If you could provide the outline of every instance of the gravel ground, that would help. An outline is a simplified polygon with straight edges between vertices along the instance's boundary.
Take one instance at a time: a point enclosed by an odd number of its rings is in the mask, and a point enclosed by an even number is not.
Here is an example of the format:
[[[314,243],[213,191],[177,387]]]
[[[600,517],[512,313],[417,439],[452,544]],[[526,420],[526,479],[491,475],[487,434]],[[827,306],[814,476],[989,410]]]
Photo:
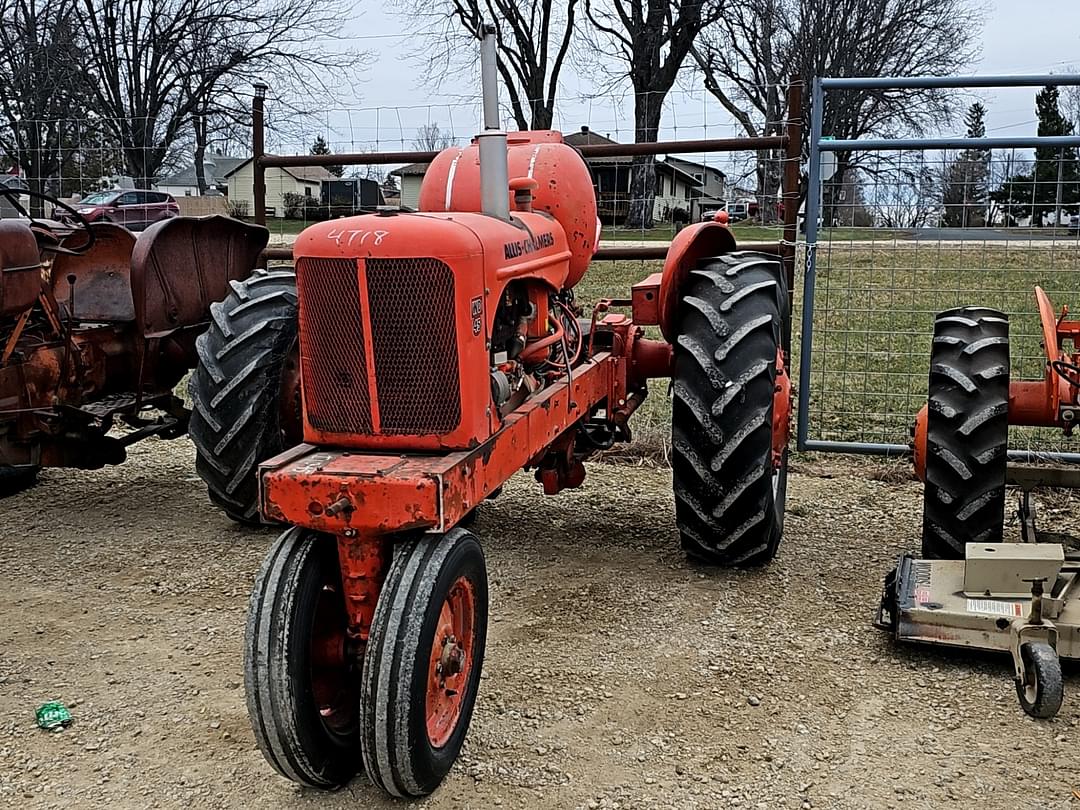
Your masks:
[[[592,464],[584,489],[546,500],[527,477],[516,478],[475,524],[489,555],[493,610],[486,672],[466,751],[443,787],[421,806],[433,808],[1056,808],[1080,804],[1075,670],[1067,672],[1065,708],[1054,722],[1031,722],[1017,708],[1007,659],[899,649],[870,625],[882,577],[900,551],[916,544],[919,492],[915,483],[874,480],[875,468],[830,460],[803,466],[791,480],[787,537],[778,559],[765,569],[743,572],[711,571],[689,565],[676,549],[669,472]],[[272,532],[239,530],[207,505],[187,442],[137,444],[127,465],[98,472],[48,471],[37,489],[2,501],[0,557],[0,805],[11,807],[327,808],[394,807],[360,777],[337,794],[301,791],[271,771],[254,746],[244,707],[240,656],[247,595]],[[48,698],[67,702],[76,722],[60,734],[37,730],[33,710]],[[1055,517],[1075,525],[1080,506],[1059,497]]]

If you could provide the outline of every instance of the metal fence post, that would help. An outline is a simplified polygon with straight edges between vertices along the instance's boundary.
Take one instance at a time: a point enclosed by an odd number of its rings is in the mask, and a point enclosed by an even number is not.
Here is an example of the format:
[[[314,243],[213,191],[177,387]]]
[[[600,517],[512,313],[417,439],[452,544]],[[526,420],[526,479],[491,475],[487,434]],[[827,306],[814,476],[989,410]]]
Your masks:
[[[253,154],[252,158],[253,178],[253,205],[255,209],[253,213],[255,223],[266,226],[266,200],[265,167],[262,161],[265,153],[264,128],[264,107],[265,95],[268,88],[266,84],[260,82],[254,84],[254,94],[252,100],[252,140]]]
[[[791,77],[787,91],[787,109],[785,162],[784,166],[782,195],[784,210],[784,224],[781,250],[788,291],[788,318],[784,328],[783,344],[790,353],[791,346],[791,319],[793,308],[796,259],[796,245],[798,234],[797,224],[800,195],[800,176],[801,142],[804,110],[803,105],[803,82],[798,75]]]
[[[802,326],[800,348],[799,393],[797,420],[797,450],[805,450],[808,436],[808,413],[809,405],[815,282],[816,276],[816,254],[820,200],[821,169],[819,145],[822,135],[824,94],[820,77],[815,77],[812,84],[811,103],[811,125],[809,149],[809,170],[806,209],[804,219],[807,240],[802,305]]]

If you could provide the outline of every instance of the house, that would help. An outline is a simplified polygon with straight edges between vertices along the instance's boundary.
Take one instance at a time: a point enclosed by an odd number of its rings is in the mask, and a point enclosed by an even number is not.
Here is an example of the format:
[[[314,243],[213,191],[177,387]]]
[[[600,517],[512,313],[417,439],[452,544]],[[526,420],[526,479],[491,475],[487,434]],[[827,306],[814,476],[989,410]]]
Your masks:
[[[208,188],[223,194],[227,189],[226,177],[229,172],[244,162],[243,158],[207,153],[203,161],[205,182]],[[169,176],[161,178],[155,185],[156,190],[171,194],[175,197],[200,195],[195,163],[186,168]]]
[[[413,163],[392,171],[388,174],[394,177],[400,178],[400,187],[399,206],[409,209],[417,209],[420,187],[425,173],[430,163]]]
[[[703,184],[692,192],[693,203],[692,219],[696,221],[702,211],[712,208],[721,207],[729,198],[729,194],[732,190],[728,186],[726,173],[716,167],[668,155],[664,162],[668,163],[693,176],[695,180]]]
[[[272,167],[265,169],[265,189],[266,213],[268,217],[284,218],[283,196],[288,193],[298,194],[310,197],[317,201],[321,200],[323,183],[335,178],[323,167],[291,167],[287,168]],[[254,205],[253,185],[254,181],[254,169],[251,158],[243,160],[224,175],[227,181],[229,198],[231,206],[246,205],[248,211],[253,213]]]

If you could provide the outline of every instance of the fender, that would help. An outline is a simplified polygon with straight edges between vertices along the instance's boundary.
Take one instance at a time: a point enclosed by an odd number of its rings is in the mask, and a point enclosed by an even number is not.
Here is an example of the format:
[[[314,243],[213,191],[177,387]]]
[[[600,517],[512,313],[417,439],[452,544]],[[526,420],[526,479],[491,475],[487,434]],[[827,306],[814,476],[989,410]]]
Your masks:
[[[717,222],[700,222],[682,229],[673,239],[666,255],[658,298],[658,319],[662,334],[669,343],[673,343],[677,337],[675,322],[683,288],[690,273],[701,259],[736,250],[736,241],[729,228]]]

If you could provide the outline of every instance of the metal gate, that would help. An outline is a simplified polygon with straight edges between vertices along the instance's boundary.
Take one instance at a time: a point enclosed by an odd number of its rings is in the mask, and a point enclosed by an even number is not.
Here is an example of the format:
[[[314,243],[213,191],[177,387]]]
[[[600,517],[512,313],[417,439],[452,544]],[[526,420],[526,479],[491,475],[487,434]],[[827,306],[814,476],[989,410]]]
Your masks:
[[[797,442],[800,450],[892,455],[908,453],[909,427],[926,397],[931,339],[935,312],[957,306],[982,305],[1004,310],[1010,315],[1013,378],[1041,378],[1044,364],[1033,287],[1041,283],[1056,304],[1080,305],[1080,201],[1062,206],[1064,149],[1080,146],[1080,135],[1063,136],[833,139],[822,128],[826,93],[1004,87],[1080,86],[1080,75],[886,78],[817,78],[812,86],[804,282],[802,292]],[[1080,462],[1080,453],[1063,453],[1060,432],[1013,428],[1010,438],[1013,458],[1052,457]],[[859,169],[832,176],[837,155],[857,157]],[[1053,169],[1044,164],[1050,151],[1058,155],[1055,196]],[[1034,166],[1021,150],[1036,150]],[[1047,207],[1052,207],[1051,226],[1046,227]]]

